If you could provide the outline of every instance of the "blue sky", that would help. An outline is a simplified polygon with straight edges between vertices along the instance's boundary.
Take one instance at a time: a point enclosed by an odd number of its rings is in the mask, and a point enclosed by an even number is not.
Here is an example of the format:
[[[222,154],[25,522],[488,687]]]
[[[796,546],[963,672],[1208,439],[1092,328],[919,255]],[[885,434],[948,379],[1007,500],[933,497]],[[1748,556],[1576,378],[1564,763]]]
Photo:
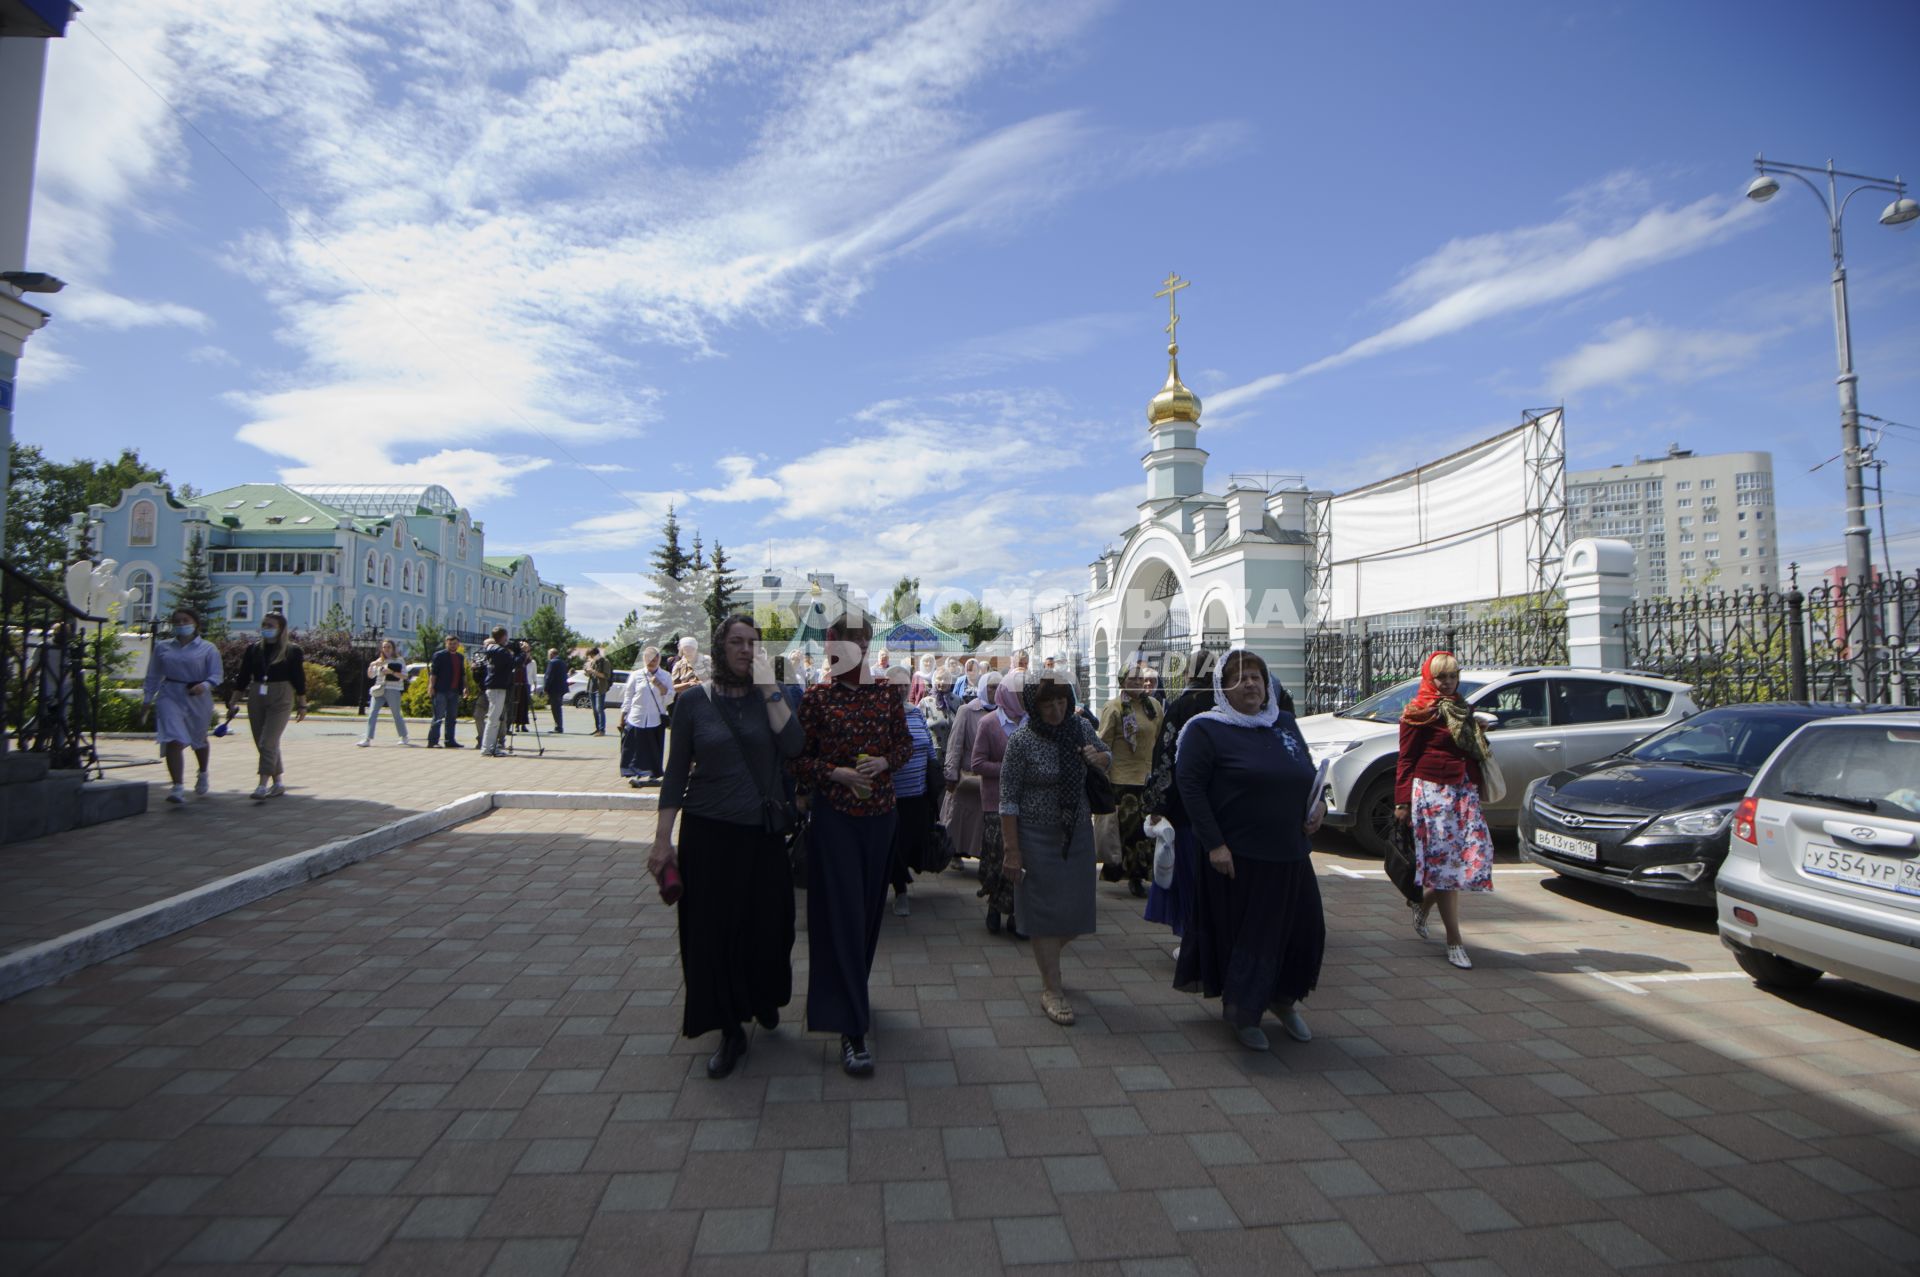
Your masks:
[[[1523,408],[1566,402],[1570,464],[1594,466],[1681,446],[1774,452],[1783,561],[1839,562],[1840,474],[1806,472],[1838,448],[1825,229],[1813,197],[1795,186],[1763,208],[1741,198],[1754,155],[1920,177],[1920,131],[1909,108],[1920,13],[1911,3],[1305,4],[902,3],[882,5],[425,4],[400,10],[366,0],[236,0],[101,0],[51,52],[30,264],[71,281],[23,363],[15,434],[65,457],[134,446],[173,477],[207,489],[244,481],[442,481],[488,525],[490,551],[534,550],[544,575],[569,584],[575,623],[604,632],[625,612],[666,505],[749,563],[834,571],[880,593],[903,571],[933,591],[1075,587],[1143,495],[1144,405],[1164,377],[1162,277],[1183,274],[1182,374],[1204,398],[1209,475],[1274,470],[1344,489],[1518,423]],[[1870,193],[1847,220],[1862,409],[1920,427],[1920,235],[1881,229]],[[1896,557],[1920,562],[1920,429],[1884,442]]]

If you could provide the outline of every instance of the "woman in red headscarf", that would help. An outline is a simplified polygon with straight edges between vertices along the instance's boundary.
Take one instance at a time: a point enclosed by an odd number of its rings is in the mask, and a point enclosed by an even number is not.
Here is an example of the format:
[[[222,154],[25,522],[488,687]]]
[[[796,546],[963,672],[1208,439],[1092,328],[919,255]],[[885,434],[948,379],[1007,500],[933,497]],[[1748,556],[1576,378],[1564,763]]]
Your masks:
[[[1420,689],[1402,712],[1395,790],[1395,821],[1411,825],[1417,880],[1426,891],[1415,916],[1415,932],[1428,939],[1428,915],[1437,903],[1445,933],[1448,959],[1456,968],[1472,968],[1459,929],[1457,892],[1492,891],[1493,843],[1481,809],[1482,761],[1488,756],[1485,732],[1458,692],[1460,666],[1451,652],[1435,652],[1423,663]]]

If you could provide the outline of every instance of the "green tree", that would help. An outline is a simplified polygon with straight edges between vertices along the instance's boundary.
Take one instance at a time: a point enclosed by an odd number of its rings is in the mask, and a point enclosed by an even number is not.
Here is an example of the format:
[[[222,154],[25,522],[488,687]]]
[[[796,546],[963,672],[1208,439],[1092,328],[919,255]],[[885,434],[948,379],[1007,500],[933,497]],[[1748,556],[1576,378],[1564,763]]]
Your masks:
[[[630,610],[619,626],[613,638],[603,645],[603,653],[615,668],[631,669],[638,663],[641,646],[642,630],[637,610]]]
[[[792,618],[784,609],[771,605],[765,605],[755,610],[755,620],[760,633],[762,642],[770,647],[782,647],[791,642],[797,633],[797,627]]]
[[[344,634],[350,632],[352,625],[351,618],[341,604],[336,601],[329,608],[321,620],[313,629],[313,633]]]
[[[214,641],[225,636],[226,623],[218,613],[213,584],[209,575],[202,537],[197,531],[191,538],[179,578],[171,588],[169,611],[186,608],[201,617],[204,636]]]
[[[935,619],[935,623],[950,632],[965,636],[970,650],[976,650],[1000,636],[1005,628],[1004,621],[989,608],[975,600],[958,600],[948,604]]]
[[[569,628],[552,605],[543,603],[522,627],[521,633],[531,644],[535,660],[544,664],[548,649],[557,649],[562,656],[571,659],[572,650],[582,642],[582,636]]]
[[[669,651],[682,635],[701,634],[701,622],[704,616],[695,582],[695,556],[687,554],[680,541],[680,527],[674,509],[670,506],[663,526],[661,543],[651,556],[653,569],[648,578],[653,596],[641,631],[653,643]]]
[[[14,442],[9,445],[9,488],[5,530],[5,557],[11,564],[57,591],[68,556],[67,531],[72,514],[84,512],[91,504],[115,505],[124,489],[140,482],[164,483],[164,471],[144,464],[135,449],[125,449],[112,462],[81,459],[65,463],[50,461],[39,446]]]
[[[445,634],[441,627],[431,618],[425,618],[416,623],[415,638],[409,650],[410,659],[418,661],[429,661],[433,654],[440,649],[444,641]]]
[[[920,610],[920,582],[918,578],[902,575],[883,604],[882,613],[888,621],[896,623],[918,615]]]
[[[742,578],[730,573],[728,560],[723,545],[716,540],[713,547],[702,604],[709,623],[709,630],[717,627],[722,619],[736,611]]]

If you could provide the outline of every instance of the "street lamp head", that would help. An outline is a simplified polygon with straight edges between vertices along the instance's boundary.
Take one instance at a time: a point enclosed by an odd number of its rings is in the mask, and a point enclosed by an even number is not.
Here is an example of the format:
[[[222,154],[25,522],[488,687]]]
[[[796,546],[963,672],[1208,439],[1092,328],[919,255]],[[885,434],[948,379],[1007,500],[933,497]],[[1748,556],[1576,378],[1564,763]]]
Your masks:
[[[1920,204],[1911,198],[1902,197],[1889,204],[1880,216],[1879,220],[1882,225],[1893,227],[1901,227],[1920,219]]]
[[[1746,190],[1746,197],[1758,203],[1763,203],[1774,197],[1780,191],[1780,184],[1772,175],[1762,174],[1751,181]]]

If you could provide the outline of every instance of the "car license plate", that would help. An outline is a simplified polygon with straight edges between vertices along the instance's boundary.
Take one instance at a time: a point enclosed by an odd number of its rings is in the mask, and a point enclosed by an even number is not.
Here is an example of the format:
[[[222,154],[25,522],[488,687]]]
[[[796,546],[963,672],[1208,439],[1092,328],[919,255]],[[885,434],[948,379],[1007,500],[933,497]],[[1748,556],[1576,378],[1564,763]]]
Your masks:
[[[1544,830],[1536,830],[1534,836],[1535,844],[1542,849],[1568,858],[1591,862],[1597,860],[1597,844]]]
[[[1810,842],[1803,852],[1803,867],[1808,873],[1901,894],[1920,896],[1920,858],[1908,858],[1879,855]]]

